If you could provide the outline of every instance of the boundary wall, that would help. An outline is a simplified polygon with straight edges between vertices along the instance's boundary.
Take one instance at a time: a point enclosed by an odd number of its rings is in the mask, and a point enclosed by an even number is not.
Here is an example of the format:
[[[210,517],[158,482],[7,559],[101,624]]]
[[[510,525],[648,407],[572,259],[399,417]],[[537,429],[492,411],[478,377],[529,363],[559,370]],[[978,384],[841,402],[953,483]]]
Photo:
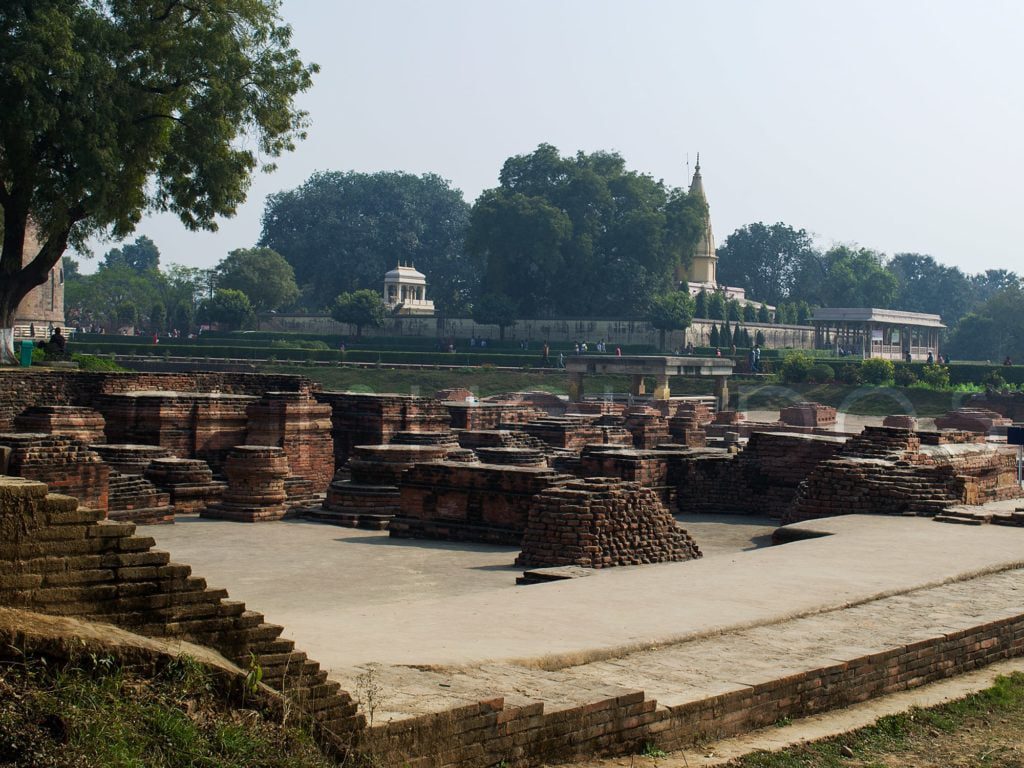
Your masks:
[[[662,707],[641,690],[567,709],[545,713],[544,703],[506,708],[501,697],[447,711],[370,727],[361,739],[360,751],[385,764],[405,765],[409,768],[482,768],[495,765],[525,766],[577,760],[599,755],[621,755],[640,752],[648,742],[667,751],[768,726],[788,717],[801,717],[930,683],[1024,653],[1024,613],[969,628],[938,635],[868,655],[837,659],[834,663],[751,685],[724,683],[722,694]]]
[[[574,319],[521,319],[505,329],[505,339],[531,341],[535,347],[545,341],[558,342],[586,341],[592,346],[603,338],[607,344],[660,345],[660,332],[647,321],[640,320]],[[495,325],[481,325],[468,318],[432,318],[388,317],[381,328],[363,328],[363,337],[399,336],[446,339],[475,337],[491,340],[500,338],[500,328]],[[356,336],[356,327],[338,322],[326,315],[293,315],[274,314],[259,316],[259,330],[315,334]],[[739,322],[754,336],[759,329],[765,334],[767,348],[813,349],[814,329],[809,326],[784,325]],[[722,324],[696,318],[686,333],[677,331],[666,333],[667,348],[675,348],[691,343],[695,346],[710,346],[711,325]],[[729,327],[736,328],[737,322],[732,320]]]

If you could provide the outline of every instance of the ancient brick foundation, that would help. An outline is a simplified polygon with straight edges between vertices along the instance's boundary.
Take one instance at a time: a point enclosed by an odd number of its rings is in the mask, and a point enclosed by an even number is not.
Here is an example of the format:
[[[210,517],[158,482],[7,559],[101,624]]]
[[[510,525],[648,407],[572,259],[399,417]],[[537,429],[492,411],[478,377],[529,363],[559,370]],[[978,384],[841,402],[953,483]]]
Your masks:
[[[785,425],[799,427],[811,427],[831,429],[835,427],[837,419],[837,412],[835,408],[817,403],[804,402],[785,407],[780,410],[780,422]]]
[[[606,477],[635,482],[646,488],[652,489],[668,509],[675,510],[677,503],[677,489],[672,466],[680,459],[687,459],[692,455],[684,449],[654,450],[644,450],[604,446],[586,446],[573,473],[580,477]]]
[[[150,637],[179,638],[212,647],[237,664],[248,669],[251,653],[262,670],[262,682],[284,693],[329,732],[342,736],[364,726],[350,697],[289,640],[280,639],[282,627],[266,623],[262,614],[247,610],[245,604],[227,599],[225,590],[207,588],[205,580],[192,576],[190,566],[171,563],[169,554],[153,550],[153,538],[134,536],[134,524],[102,521],[103,512],[81,508],[73,497],[48,495],[45,484],[16,478],[0,477],[0,604],[46,613],[108,622]]]
[[[171,450],[155,445],[127,444],[96,444],[90,446],[112,470],[122,473],[142,475],[153,460],[172,456]]]
[[[678,509],[685,512],[757,514],[780,518],[787,513],[796,496],[799,485],[821,463],[835,456],[845,442],[845,438],[826,436],[755,432],[751,436],[745,448],[734,456],[724,451],[701,452],[673,463],[672,478],[678,486]]]
[[[111,470],[96,452],[72,438],[55,435],[23,433],[0,434],[0,474],[12,475],[48,484],[54,491],[77,497],[83,506],[105,513],[108,509],[110,476]]]
[[[44,405],[30,407],[16,417],[13,424],[15,431],[33,433],[42,433],[70,437],[86,444],[100,443],[105,441],[105,420],[100,413],[90,408],[64,405]]]
[[[524,432],[554,448],[579,452],[587,444],[614,444],[633,447],[633,435],[621,426],[598,425],[593,417],[573,416],[542,418],[522,426]]]
[[[212,471],[206,462],[196,459],[181,459],[173,457],[156,459],[150,462],[144,474],[145,478],[162,490],[168,492],[176,515],[198,513],[207,507],[220,501],[226,488],[226,483],[214,481]]]
[[[200,512],[201,517],[230,520],[240,522],[256,522],[278,520],[284,517],[288,509],[285,482],[290,473],[286,456],[281,448],[274,446],[246,446],[237,446],[228,454],[225,469],[228,485],[220,502],[206,508]]]
[[[229,450],[246,442],[248,419],[246,410],[255,397],[220,393],[160,392],[135,392],[101,395],[96,400],[96,408],[105,415],[107,436],[110,443],[143,444],[165,447],[172,455],[182,458],[198,458],[206,460],[216,471],[222,466]]]
[[[302,515],[307,518],[349,527],[357,527],[383,531],[401,510],[399,483],[404,473],[417,463],[444,460],[451,445],[392,445],[356,446],[346,468],[351,477],[345,477],[342,472],[329,486],[326,497],[321,506],[302,509]],[[456,443],[454,450],[460,450]]]
[[[572,479],[549,469],[443,462],[427,464],[417,464],[405,473],[400,481],[401,513],[389,524],[390,536],[480,542],[518,545],[525,530],[531,501],[537,493]]]
[[[634,447],[644,449],[649,449],[661,444],[670,442],[669,421],[657,409],[640,406],[631,408],[626,411],[623,426],[631,435]]]
[[[448,430],[450,418],[444,403],[433,398],[385,394],[367,394],[343,392],[315,392],[314,396],[318,402],[330,405],[332,409],[332,433],[335,455],[335,469],[340,469],[348,459],[356,445],[376,445],[389,443],[397,432],[439,432]]]
[[[1004,417],[995,411],[976,407],[964,407],[948,413],[935,419],[936,428],[942,430],[961,430],[988,435],[1006,435],[1007,427],[1013,424],[1012,420]]]
[[[784,523],[845,514],[889,514],[934,516],[957,504],[977,505],[992,501],[1021,497],[1022,493],[1016,481],[1016,456],[1013,448],[975,442],[979,437],[968,432],[915,433],[909,430],[889,427],[866,427],[860,435],[851,439],[834,458],[820,463],[801,485],[793,506],[783,518]]]
[[[152,483],[140,475],[122,473],[114,471],[110,475],[107,518],[111,520],[131,522],[138,524],[162,524],[174,522],[174,510],[171,504],[169,494],[161,491]]]
[[[267,391],[309,391],[315,387],[308,378],[293,375],[213,372],[197,372],[168,374],[124,372],[87,372],[45,369],[0,370],[0,430],[9,430],[16,416],[32,406],[66,405],[94,407],[99,396],[106,394],[139,391],[162,391],[259,395]]]
[[[331,407],[317,402],[306,392],[268,392],[259,400],[248,405],[246,411],[248,418],[246,444],[280,446],[287,457],[292,476],[308,481],[312,494],[324,493],[334,474],[333,442],[331,435]]]
[[[547,413],[532,406],[519,402],[485,402],[447,402],[445,405],[451,417],[451,426],[456,429],[485,430],[513,427],[546,417]]]
[[[701,556],[699,548],[690,536],[679,526],[653,490],[636,483],[607,478],[588,478],[545,490],[534,499],[516,564],[528,567],[546,567],[572,565],[595,568],[690,560]]]

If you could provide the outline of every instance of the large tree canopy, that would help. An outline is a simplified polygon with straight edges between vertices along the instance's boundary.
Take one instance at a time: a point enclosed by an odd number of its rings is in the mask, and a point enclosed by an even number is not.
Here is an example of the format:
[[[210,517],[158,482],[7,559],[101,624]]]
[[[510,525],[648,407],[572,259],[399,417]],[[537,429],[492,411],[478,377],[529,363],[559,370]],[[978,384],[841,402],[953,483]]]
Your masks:
[[[449,182],[432,173],[421,176],[398,172],[363,173],[347,172],[317,173],[298,188],[268,196],[260,244],[275,249],[293,266],[307,309],[314,311],[329,307],[337,294],[364,289],[379,290],[386,272],[400,263],[413,264],[428,277],[428,296],[444,315],[464,311],[476,283],[476,271],[463,254],[463,243],[470,210],[460,191],[450,187]]]
[[[216,282],[218,287],[239,290],[247,296],[255,311],[276,310],[295,301],[299,294],[292,267],[280,254],[269,248],[234,249],[216,268]]]
[[[772,225],[756,222],[740,228],[727,237],[723,245],[718,248],[718,281],[726,285],[744,287],[751,298],[771,304],[778,304],[792,298],[802,272],[816,255],[811,235],[802,229],[798,230],[780,222]]]
[[[975,303],[976,290],[971,280],[958,268],[941,265],[931,256],[913,253],[898,253],[889,261],[887,268],[897,278],[898,286],[894,306],[902,310],[939,314],[948,325],[953,326]]]
[[[670,287],[674,267],[690,259],[707,214],[703,200],[670,188],[648,176],[626,169],[624,159],[616,153],[600,152],[564,157],[552,145],[542,144],[533,153],[509,158],[502,167],[497,188],[485,191],[474,206],[467,245],[483,274],[481,292],[509,296],[527,315],[642,316],[652,297]]]
[[[105,253],[100,268],[123,266],[140,273],[150,272],[158,269],[160,253],[158,248],[152,240],[145,236],[140,236],[132,243],[126,244],[119,248],[113,248]]]
[[[32,287],[42,283],[67,247],[101,230],[121,238],[130,232],[146,210],[173,211],[189,229],[215,229],[215,216],[232,214],[247,192],[250,176],[262,160],[277,157],[305,134],[306,114],[293,106],[293,96],[309,87],[315,66],[304,65],[291,45],[291,29],[280,21],[278,0],[165,0],[36,0],[0,5],[0,206],[3,214],[3,249],[0,258],[0,329],[11,329],[16,306]],[[26,234],[30,226],[36,229],[42,249],[27,265],[22,264]],[[0,356],[11,351],[8,344],[0,344]]]

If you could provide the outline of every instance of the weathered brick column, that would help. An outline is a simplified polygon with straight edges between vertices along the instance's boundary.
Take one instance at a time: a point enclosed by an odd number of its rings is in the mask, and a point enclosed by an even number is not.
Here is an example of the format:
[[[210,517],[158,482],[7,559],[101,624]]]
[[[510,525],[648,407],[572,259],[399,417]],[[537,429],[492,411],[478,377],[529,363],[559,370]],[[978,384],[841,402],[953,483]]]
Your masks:
[[[228,486],[220,503],[208,507],[200,513],[202,517],[231,520],[241,522],[256,522],[282,519],[288,510],[285,482],[290,473],[287,458],[283,450],[275,446],[258,446],[244,445],[235,447],[228,455],[225,466]]]

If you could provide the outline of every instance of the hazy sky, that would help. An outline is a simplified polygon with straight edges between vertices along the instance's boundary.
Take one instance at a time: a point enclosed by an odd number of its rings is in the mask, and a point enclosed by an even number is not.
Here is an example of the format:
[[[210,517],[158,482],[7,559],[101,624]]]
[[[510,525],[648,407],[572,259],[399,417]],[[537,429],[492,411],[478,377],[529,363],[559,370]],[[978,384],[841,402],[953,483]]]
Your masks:
[[[1024,3],[1017,0],[839,2],[835,0],[636,0],[613,2],[594,0],[285,0],[282,10],[304,59],[319,62],[322,71],[300,104],[312,114],[309,139],[280,161],[277,173],[255,178],[247,203],[214,234],[189,234],[172,216],[149,217],[137,231],[155,239],[165,262],[211,267],[232,249],[256,243],[266,194],[296,187],[317,170],[437,172],[462,190],[471,203],[483,189],[494,186],[503,160],[548,141],[565,154],[602,149],[619,151],[630,167],[677,185],[687,184],[686,161],[699,153],[718,241],[746,223],[782,221],[815,233],[823,243],[854,242],[887,252],[920,251],[970,272],[999,267],[1024,270]]]

